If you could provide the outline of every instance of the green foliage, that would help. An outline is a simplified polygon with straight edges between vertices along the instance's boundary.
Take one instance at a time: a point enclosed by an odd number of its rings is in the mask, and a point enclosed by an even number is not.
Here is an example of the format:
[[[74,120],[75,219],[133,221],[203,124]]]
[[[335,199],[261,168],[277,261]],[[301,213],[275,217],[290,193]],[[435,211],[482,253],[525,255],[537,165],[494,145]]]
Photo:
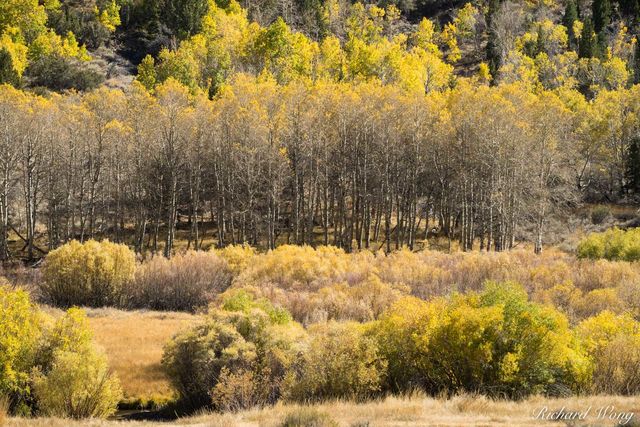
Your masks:
[[[602,224],[611,214],[610,208],[605,205],[599,205],[591,210],[591,220],[593,224]]]
[[[387,364],[378,350],[377,343],[372,337],[365,335],[364,326],[354,323],[330,323],[313,325],[309,330],[311,338],[308,347],[303,356],[295,379],[289,386],[286,394],[288,399],[299,401],[308,401],[332,399],[352,399],[361,400],[375,396],[381,392],[385,377]]]
[[[122,395],[119,383],[116,378],[109,375],[107,365],[106,356],[98,353],[91,349],[72,351],[59,351],[55,353],[51,370],[45,375],[36,372],[34,379],[34,390],[41,413],[50,416],[77,418],[105,418],[115,413],[119,401]]]
[[[383,318],[374,332],[378,338],[381,350],[389,362],[388,384],[392,389],[408,390],[419,385],[432,393],[454,393],[463,391],[520,397],[535,393],[548,392],[557,387],[567,387],[579,389],[588,378],[588,363],[576,349],[566,318],[553,309],[529,302],[525,291],[519,286],[512,283],[489,283],[483,293],[453,296],[450,300],[437,300],[428,303],[415,300],[400,301]]]
[[[612,13],[610,0],[594,0],[592,4],[592,12],[594,29],[596,33],[601,34],[609,25],[611,21],[611,13]]]
[[[598,51],[597,38],[594,29],[592,20],[590,18],[586,18],[584,23],[580,37],[578,54],[580,58],[592,58],[597,56]]]
[[[108,373],[106,357],[94,348],[86,315],[80,309],[72,309],[53,323],[31,303],[27,294],[21,290],[11,290],[5,286],[0,286],[0,395],[8,396],[11,412],[19,414],[30,414],[36,408],[43,414],[64,417],[106,417],[114,412],[121,395],[117,379]]]
[[[577,7],[575,0],[568,0],[565,6],[564,14],[562,19],[562,23],[567,29],[569,45],[571,47],[575,47],[576,45],[578,35],[574,31],[574,23],[579,19]]]
[[[220,409],[239,409],[274,402],[281,396],[281,386],[288,368],[294,361],[298,352],[297,346],[304,340],[304,332],[298,324],[292,322],[284,324],[274,323],[266,312],[254,307],[247,312],[241,311],[211,310],[205,322],[191,330],[176,337],[165,348],[162,363],[183,404],[191,408],[210,406]]]
[[[640,193],[640,137],[634,137],[629,144],[626,175],[628,184],[627,185],[627,190],[629,190],[636,194]],[[639,55],[638,61],[640,61],[640,50],[636,50],[638,57]],[[640,74],[640,68],[636,71]]]
[[[302,407],[287,414],[280,427],[337,427],[338,423],[333,420],[329,415],[316,409],[308,407]]]
[[[104,80],[104,76],[98,72],[88,68],[85,65],[75,60],[54,54],[52,55],[45,55],[31,62],[26,71],[26,76],[31,86],[38,87],[44,87],[51,90],[58,91],[63,91],[73,89],[80,91],[88,91],[97,88]]]
[[[199,32],[202,27],[202,20],[209,8],[209,0],[163,0],[161,6],[161,10],[160,14],[161,22],[165,24],[172,32],[176,36],[180,39],[184,39]]]
[[[613,228],[601,233],[592,233],[581,241],[578,245],[577,250],[577,254],[579,258],[616,260],[633,261],[640,260],[640,228],[633,228],[625,231],[617,228]]]
[[[234,312],[236,311],[248,314],[254,309],[259,309],[268,314],[271,321],[275,324],[285,324],[292,320],[291,314],[286,309],[278,307],[274,307],[267,299],[263,298],[256,299],[248,292],[242,289],[235,290],[235,289],[224,295],[222,306],[223,309],[229,311]]]
[[[152,91],[156,84],[157,80],[155,68],[155,62],[152,56],[146,55],[142,62],[138,66],[138,74],[136,78],[147,90]]]
[[[42,291],[55,305],[65,307],[76,305],[95,306],[100,307],[106,305],[120,303],[123,287],[133,279],[136,262],[135,255],[126,245],[116,244],[105,240],[100,242],[90,240],[83,244],[73,241],[49,253],[42,271],[43,275]]]
[[[15,86],[19,85],[20,77],[14,67],[12,57],[9,51],[5,48],[0,48],[0,84],[9,84]]]

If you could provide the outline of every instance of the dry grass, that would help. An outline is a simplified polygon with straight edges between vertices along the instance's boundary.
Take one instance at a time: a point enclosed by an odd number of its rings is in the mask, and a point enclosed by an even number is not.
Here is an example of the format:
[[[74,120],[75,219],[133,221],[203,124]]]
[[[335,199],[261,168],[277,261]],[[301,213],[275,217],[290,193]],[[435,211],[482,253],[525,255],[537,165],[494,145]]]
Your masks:
[[[478,397],[465,395],[446,400],[416,396],[409,398],[388,398],[384,400],[360,404],[345,402],[333,402],[314,406],[317,410],[328,414],[342,426],[347,427],[358,424],[379,427],[419,426],[550,426],[611,426],[617,424],[613,420],[597,418],[597,410],[602,407],[614,406],[616,412],[634,412],[634,416],[626,426],[637,425],[640,414],[640,400],[636,397],[598,396],[577,398],[551,399],[536,397],[520,402],[490,400],[482,396]],[[278,427],[287,415],[302,407],[297,405],[285,405],[279,404],[273,407],[230,414],[204,414],[179,420],[170,424],[175,426],[254,427]],[[40,419],[36,420],[10,419],[7,425],[16,427],[29,426],[38,427],[117,426],[162,425],[150,423],[136,423],[88,421],[74,422],[67,420]],[[590,415],[583,421],[571,422],[536,420],[533,415],[545,407],[552,411],[557,411],[564,407],[566,411],[585,411],[591,406]]]
[[[127,400],[165,400],[172,397],[172,391],[167,380],[159,368],[164,346],[176,333],[185,329],[197,322],[198,317],[187,313],[142,311],[123,311],[112,309],[90,309],[87,311],[96,342],[105,349],[111,367],[119,377]]]
[[[4,425],[6,421],[7,415],[9,408],[9,403],[7,398],[3,396],[0,395],[0,426]]]

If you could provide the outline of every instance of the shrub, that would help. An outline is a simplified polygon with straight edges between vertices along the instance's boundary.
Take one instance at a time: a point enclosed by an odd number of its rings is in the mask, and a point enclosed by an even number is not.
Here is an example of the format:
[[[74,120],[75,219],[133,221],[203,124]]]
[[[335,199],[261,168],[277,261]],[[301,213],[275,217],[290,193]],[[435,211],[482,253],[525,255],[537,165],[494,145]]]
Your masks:
[[[242,245],[233,245],[227,246],[222,249],[213,249],[213,252],[222,257],[228,264],[230,269],[234,276],[236,276],[246,269],[250,262],[256,254],[256,251],[249,245],[244,244]]]
[[[577,248],[578,258],[598,259],[603,258],[610,260],[614,260],[635,261],[640,260],[640,228],[635,228],[625,231],[615,228],[600,233],[592,233],[580,242]]]
[[[236,282],[242,285],[258,285],[264,283],[270,283],[280,288],[289,290],[316,291],[326,285],[342,281],[349,270],[351,256],[347,254],[341,249],[333,247],[319,247],[315,249],[309,246],[300,246],[284,245],[256,257],[249,266],[238,278]]]
[[[51,416],[77,418],[104,418],[113,414],[122,395],[118,379],[109,374],[105,356],[89,347],[72,351],[59,350],[55,352],[51,368],[47,374],[36,372],[34,376],[34,391],[38,401],[38,407],[44,415]]]
[[[621,394],[633,395],[640,392],[640,372],[638,368],[640,364],[640,324],[628,314],[618,315],[608,311],[604,311],[598,315],[585,320],[576,327],[576,334],[580,339],[587,353],[593,361],[593,374],[592,391],[596,393]]]
[[[71,309],[57,321],[52,322],[30,302],[28,295],[23,291],[0,287],[0,396],[8,396],[11,412],[19,414],[30,414],[36,407],[45,414],[68,417],[103,417],[112,414],[120,397],[119,387],[116,379],[108,375],[105,357],[95,350],[85,313],[78,309]]]
[[[286,316],[270,316],[269,312],[274,313],[274,309],[263,310],[264,302],[255,302],[255,304],[241,304],[238,311],[233,311],[239,306],[227,305],[228,310],[212,309],[204,323],[174,338],[165,348],[162,363],[183,404],[192,409],[209,406],[219,409],[238,409],[275,402],[279,397],[284,376],[299,350],[296,343],[304,343],[304,332],[298,324],[288,321]]]
[[[584,294],[581,299],[576,299],[574,303],[574,310],[579,318],[586,318],[597,314],[605,310],[617,312],[623,311],[625,307],[625,303],[619,298],[617,290],[613,288],[606,288],[602,289],[597,289]]]
[[[31,86],[38,87],[44,87],[56,91],[63,91],[71,89],[82,91],[89,91],[95,89],[103,82],[105,77],[101,74],[89,68],[85,65],[73,59],[52,54],[43,56],[30,63],[25,73]]]
[[[338,423],[327,414],[316,409],[308,407],[302,407],[287,414],[284,420],[280,426],[283,427],[337,427]]]
[[[104,418],[113,414],[122,395],[118,379],[109,374],[106,356],[94,347],[87,319],[84,311],[70,308],[64,316],[57,320],[53,326],[44,333],[44,343],[38,352],[37,364],[32,375],[34,392],[41,413],[51,416],[79,418]]]
[[[362,325],[351,323],[342,323],[330,322],[326,324],[318,324],[311,327],[309,332],[311,336],[309,346],[302,357],[295,380],[288,386],[287,397],[292,400],[303,401],[341,398],[361,400],[379,394],[383,383],[387,364],[380,354],[374,339],[365,335]]]
[[[0,396],[6,396],[13,411],[30,403],[29,373],[34,362],[37,343],[41,334],[42,317],[35,306],[31,302],[27,293],[21,290],[12,290],[5,286],[0,286]]]
[[[42,291],[54,305],[65,307],[76,305],[98,307],[117,304],[122,301],[123,287],[132,280],[135,268],[135,255],[127,246],[106,241],[99,242],[91,240],[83,244],[76,241],[72,241],[49,253],[43,267],[43,278]]]
[[[126,291],[126,298],[130,306],[147,308],[157,310],[186,311],[193,311],[200,307],[204,306],[218,294],[226,289],[230,285],[232,276],[231,271],[226,261],[214,253],[200,252],[188,252],[184,254],[178,254],[170,259],[157,256],[139,266],[135,273],[135,278]]]
[[[603,223],[611,214],[610,207],[603,205],[599,205],[591,210],[591,220],[593,224],[598,225]]]
[[[588,378],[588,362],[575,348],[566,318],[553,309],[529,302],[524,288],[512,283],[497,284],[489,282],[481,294],[455,295],[450,300],[439,299],[432,302],[425,302],[412,299],[399,301],[382,319],[373,332],[378,338],[381,350],[389,362],[389,374],[388,387],[397,390],[409,390],[420,385],[431,393],[477,392],[500,396],[519,397],[566,387],[579,388]]]

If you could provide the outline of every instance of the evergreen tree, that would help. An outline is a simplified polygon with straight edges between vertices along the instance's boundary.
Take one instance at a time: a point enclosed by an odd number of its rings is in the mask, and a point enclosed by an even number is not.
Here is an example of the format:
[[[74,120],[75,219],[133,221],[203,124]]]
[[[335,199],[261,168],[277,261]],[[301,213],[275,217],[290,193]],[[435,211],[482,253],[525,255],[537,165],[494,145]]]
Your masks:
[[[493,17],[498,11],[500,7],[500,0],[490,0],[486,20],[487,21],[488,33],[487,51],[486,58],[488,63],[491,76],[493,76],[493,82],[495,83],[497,75],[501,65],[502,60],[500,50],[498,45],[497,36],[493,23]]]
[[[15,70],[13,66],[13,61],[11,55],[6,48],[2,48],[0,51],[0,84],[9,84],[14,86],[18,85],[20,79],[18,74]]]
[[[573,49],[576,45],[576,35],[573,30],[574,21],[578,20],[578,12],[576,4],[574,0],[568,0],[562,21],[562,24],[567,28],[569,45]]]
[[[634,75],[634,84],[640,84],[640,43],[636,43],[634,51],[633,71]]]
[[[597,43],[596,38],[594,33],[593,24],[590,18],[586,18],[583,26],[579,44],[579,49],[578,53],[580,58],[590,58],[594,57],[597,49],[596,45]]]
[[[640,193],[640,137],[636,136],[632,140],[629,147],[628,154],[626,175],[627,185],[627,189],[637,194]]]
[[[593,25],[595,32],[599,34],[608,27],[611,21],[611,13],[612,13],[610,0],[594,0],[592,6]]]

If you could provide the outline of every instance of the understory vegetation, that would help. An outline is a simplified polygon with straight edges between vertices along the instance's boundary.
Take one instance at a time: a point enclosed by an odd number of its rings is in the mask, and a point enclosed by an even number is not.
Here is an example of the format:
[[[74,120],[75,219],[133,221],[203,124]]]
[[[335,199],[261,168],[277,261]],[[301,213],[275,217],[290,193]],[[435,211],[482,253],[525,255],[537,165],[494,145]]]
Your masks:
[[[263,254],[243,245],[137,261],[129,248],[106,241],[66,244],[46,258],[41,281],[27,286],[34,296],[49,304],[130,307],[198,312],[198,320],[169,340],[157,362],[172,387],[176,401],[183,412],[204,408],[230,412],[282,403],[322,402],[334,399],[362,401],[419,390],[433,396],[475,393],[498,398],[522,399],[532,395],[565,396],[596,394],[634,395],[640,392],[640,322],[640,266],[637,262],[583,259],[556,250],[537,255],[523,249],[504,253],[412,251],[347,253],[336,247],[282,246]],[[108,373],[105,356],[94,348],[83,312],[75,308],[53,320],[30,301],[28,294],[7,283],[3,286],[2,348],[7,356],[1,378],[2,394],[8,396],[12,413],[77,417],[110,415],[122,397],[116,378]],[[50,289],[67,296],[65,300],[53,299]],[[166,397],[156,403],[167,404]]]
[[[106,356],[94,346],[84,311],[72,308],[63,316],[55,321],[34,305],[25,291],[12,290],[4,284],[0,289],[0,395],[7,399],[10,412],[19,415],[39,414],[44,415],[77,418],[105,417],[114,413],[121,396],[119,380],[108,372]]]

